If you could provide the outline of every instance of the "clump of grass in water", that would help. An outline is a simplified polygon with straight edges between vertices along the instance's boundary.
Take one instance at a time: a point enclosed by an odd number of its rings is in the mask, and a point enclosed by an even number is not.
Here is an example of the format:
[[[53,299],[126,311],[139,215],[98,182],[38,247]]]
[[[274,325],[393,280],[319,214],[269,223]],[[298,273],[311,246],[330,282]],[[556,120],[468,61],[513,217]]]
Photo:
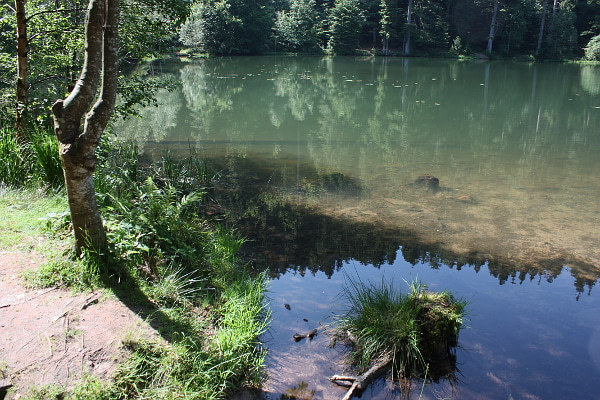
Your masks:
[[[459,331],[465,314],[466,301],[457,299],[448,292],[437,293],[428,291],[424,283],[412,282],[409,286],[409,292],[404,294],[394,288],[392,284],[383,281],[379,286],[350,280],[344,291],[345,297],[349,300],[350,308],[345,314],[337,318],[337,330],[350,339],[352,346],[350,360],[359,370],[364,371],[374,362],[385,357],[391,357],[395,378],[426,378],[432,362],[448,355],[450,348],[456,345]]]

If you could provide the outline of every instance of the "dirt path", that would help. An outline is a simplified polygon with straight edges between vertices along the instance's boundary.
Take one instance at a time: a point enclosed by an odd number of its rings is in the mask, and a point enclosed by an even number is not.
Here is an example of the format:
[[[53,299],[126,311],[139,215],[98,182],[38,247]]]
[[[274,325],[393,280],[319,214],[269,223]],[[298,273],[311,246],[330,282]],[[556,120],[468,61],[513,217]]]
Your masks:
[[[121,348],[122,338],[158,335],[138,316],[117,300],[98,292],[73,294],[63,288],[29,289],[24,287],[21,272],[37,267],[43,260],[38,254],[18,252],[0,252],[0,383],[13,384],[6,399],[17,399],[28,392],[31,387],[52,384],[70,387],[86,373],[102,378],[108,378],[125,355]]]

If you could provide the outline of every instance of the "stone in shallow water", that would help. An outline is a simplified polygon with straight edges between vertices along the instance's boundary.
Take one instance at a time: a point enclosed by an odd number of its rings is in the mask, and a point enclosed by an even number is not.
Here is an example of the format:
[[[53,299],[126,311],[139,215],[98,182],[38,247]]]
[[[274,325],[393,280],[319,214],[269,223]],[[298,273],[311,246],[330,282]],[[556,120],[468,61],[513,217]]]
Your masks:
[[[416,184],[425,187],[429,188],[433,190],[438,190],[439,188],[439,179],[436,177],[430,174],[426,174],[419,176],[415,181]]]

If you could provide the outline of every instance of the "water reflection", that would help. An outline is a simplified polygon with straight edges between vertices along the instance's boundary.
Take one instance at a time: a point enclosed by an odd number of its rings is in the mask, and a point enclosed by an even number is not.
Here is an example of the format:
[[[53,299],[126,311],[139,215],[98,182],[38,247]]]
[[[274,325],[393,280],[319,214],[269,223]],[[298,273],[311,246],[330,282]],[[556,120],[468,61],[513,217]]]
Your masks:
[[[296,344],[292,335],[322,325],[343,306],[338,294],[348,273],[368,280],[420,278],[434,289],[447,289],[472,301],[470,328],[461,333],[457,355],[458,381],[427,382],[422,398],[529,398],[597,398],[600,367],[600,303],[590,292],[600,276],[600,105],[598,67],[555,64],[474,63],[426,60],[326,58],[215,58],[195,63],[165,64],[161,70],[181,78],[182,86],[177,91],[160,93],[158,108],[141,109],[142,118],[118,123],[114,129],[137,141],[150,157],[163,153],[166,146],[186,156],[190,145],[218,171],[211,212],[232,223],[249,239],[244,254],[257,265],[271,266],[270,302],[274,318],[271,330],[263,339],[269,347],[268,399],[296,393],[321,399],[342,397],[344,391],[332,386],[326,377],[344,371],[344,348],[329,348],[326,334]],[[382,380],[370,387],[364,398],[393,398],[404,393]],[[440,179],[437,191],[416,183],[425,173]],[[421,386],[412,384],[412,397],[418,397]]]
[[[571,268],[579,291],[592,286],[600,273],[600,138],[595,127],[600,126],[600,99],[596,91],[598,66],[497,63],[463,63],[454,61],[353,59],[347,58],[217,58],[189,64],[166,64],[160,69],[181,78],[179,91],[159,93],[159,106],[141,110],[142,118],[119,123],[116,129],[147,148],[196,146],[201,156],[213,159],[241,182],[263,172],[261,188],[254,188],[258,204],[236,205],[242,208],[272,209],[279,200],[278,218],[271,217],[292,240],[265,239],[263,247],[291,264],[334,271],[335,264],[353,257],[378,265],[402,244],[410,260],[429,258],[434,263],[482,265],[485,261],[501,282],[526,280],[541,275],[551,280],[566,266]],[[381,232],[369,255],[344,254],[344,247],[358,251],[359,238],[371,229]],[[415,179],[425,173],[439,178],[441,191],[429,193],[413,186]],[[262,172],[241,171],[261,165]],[[299,215],[284,203],[291,201]],[[253,161],[247,167],[240,160]]]
[[[262,337],[269,349],[268,363],[269,379],[265,387],[268,399],[276,399],[302,379],[319,399],[341,398],[345,392],[326,379],[335,374],[352,373],[343,363],[345,348],[327,347],[330,339],[327,335],[320,335],[310,342],[294,342],[292,335],[296,332],[327,324],[331,316],[344,311],[344,301],[338,296],[348,277],[358,277],[365,282],[393,281],[401,288],[404,280],[420,279],[428,284],[432,290],[449,290],[469,300],[469,319],[460,334],[456,360],[460,372],[438,381],[417,381],[403,387],[384,380],[378,381],[362,395],[366,399],[418,398],[493,399],[519,398],[528,399],[597,398],[600,388],[596,378],[600,370],[599,326],[600,320],[600,304],[596,298],[586,296],[576,303],[569,289],[572,284],[567,276],[558,277],[552,283],[527,281],[520,285],[498,286],[497,280],[488,274],[486,265],[481,266],[481,275],[472,268],[460,270],[445,268],[433,269],[424,264],[411,265],[398,253],[394,262],[375,268],[351,260],[343,263],[341,271],[328,278],[322,271],[304,276],[291,272],[272,280],[269,289],[269,301],[273,314],[272,328]]]

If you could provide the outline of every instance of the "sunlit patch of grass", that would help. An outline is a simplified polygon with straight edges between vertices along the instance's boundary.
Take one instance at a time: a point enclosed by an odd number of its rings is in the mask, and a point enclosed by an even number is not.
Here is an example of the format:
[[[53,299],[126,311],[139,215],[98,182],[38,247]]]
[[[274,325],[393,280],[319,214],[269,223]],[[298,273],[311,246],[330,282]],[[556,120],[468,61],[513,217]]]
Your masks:
[[[211,332],[204,331],[200,325],[176,335],[177,339],[166,345],[143,341],[131,341],[124,344],[132,353],[125,363],[120,366],[110,390],[112,398],[143,398],[164,399],[187,398],[210,399],[224,399],[241,385],[258,385],[264,377],[262,371],[265,353],[256,339],[267,327],[267,316],[262,301],[264,285],[264,275],[253,279],[242,273],[220,297],[221,305],[215,309],[213,314],[219,317]],[[175,314],[183,310],[174,308],[170,311]]]
[[[26,285],[32,287],[43,288],[57,286],[61,286],[68,287],[75,290],[84,290],[96,288],[101,286],[100,274],[101,262],[98,258],[87,255],[78,258],[70,257],[67,254],[62,256],[56,256],[39,266],[39,268],[25,272],[24,276]]]
[[[64,212],[68,208],[65,197],[59,193],[37,189],[13,189],[0,186],[0,233],[0,249],[15,251],[22,251],[42,245],[48,246],[49,237],[45,228],[48,222],[53,216]],[[44,240],[37,240],[41,235]],[[58,243],[53,242],[52,247]]]
[[[338,331],[351,338],[352,346],[349,360],[361,370],[365,369],[373,362],[383,357],[392,357],[394,369],[399,375],[404,377],[421,376],[427,373],[431,360],[440,356],[439,352],[445,353],[451,347],[456,345],[459,331],[463,321],[466,304],[465,300],[457,300],[448,292],[435,293],[428,291],[424,284],[416,282],[410,283],[408,293],[404,294],[396,289],[392,283],[382,281],[380,285],[367,284],[357,281],[350,280],[343,294],[349,302],[349,310],[336,320]]]

